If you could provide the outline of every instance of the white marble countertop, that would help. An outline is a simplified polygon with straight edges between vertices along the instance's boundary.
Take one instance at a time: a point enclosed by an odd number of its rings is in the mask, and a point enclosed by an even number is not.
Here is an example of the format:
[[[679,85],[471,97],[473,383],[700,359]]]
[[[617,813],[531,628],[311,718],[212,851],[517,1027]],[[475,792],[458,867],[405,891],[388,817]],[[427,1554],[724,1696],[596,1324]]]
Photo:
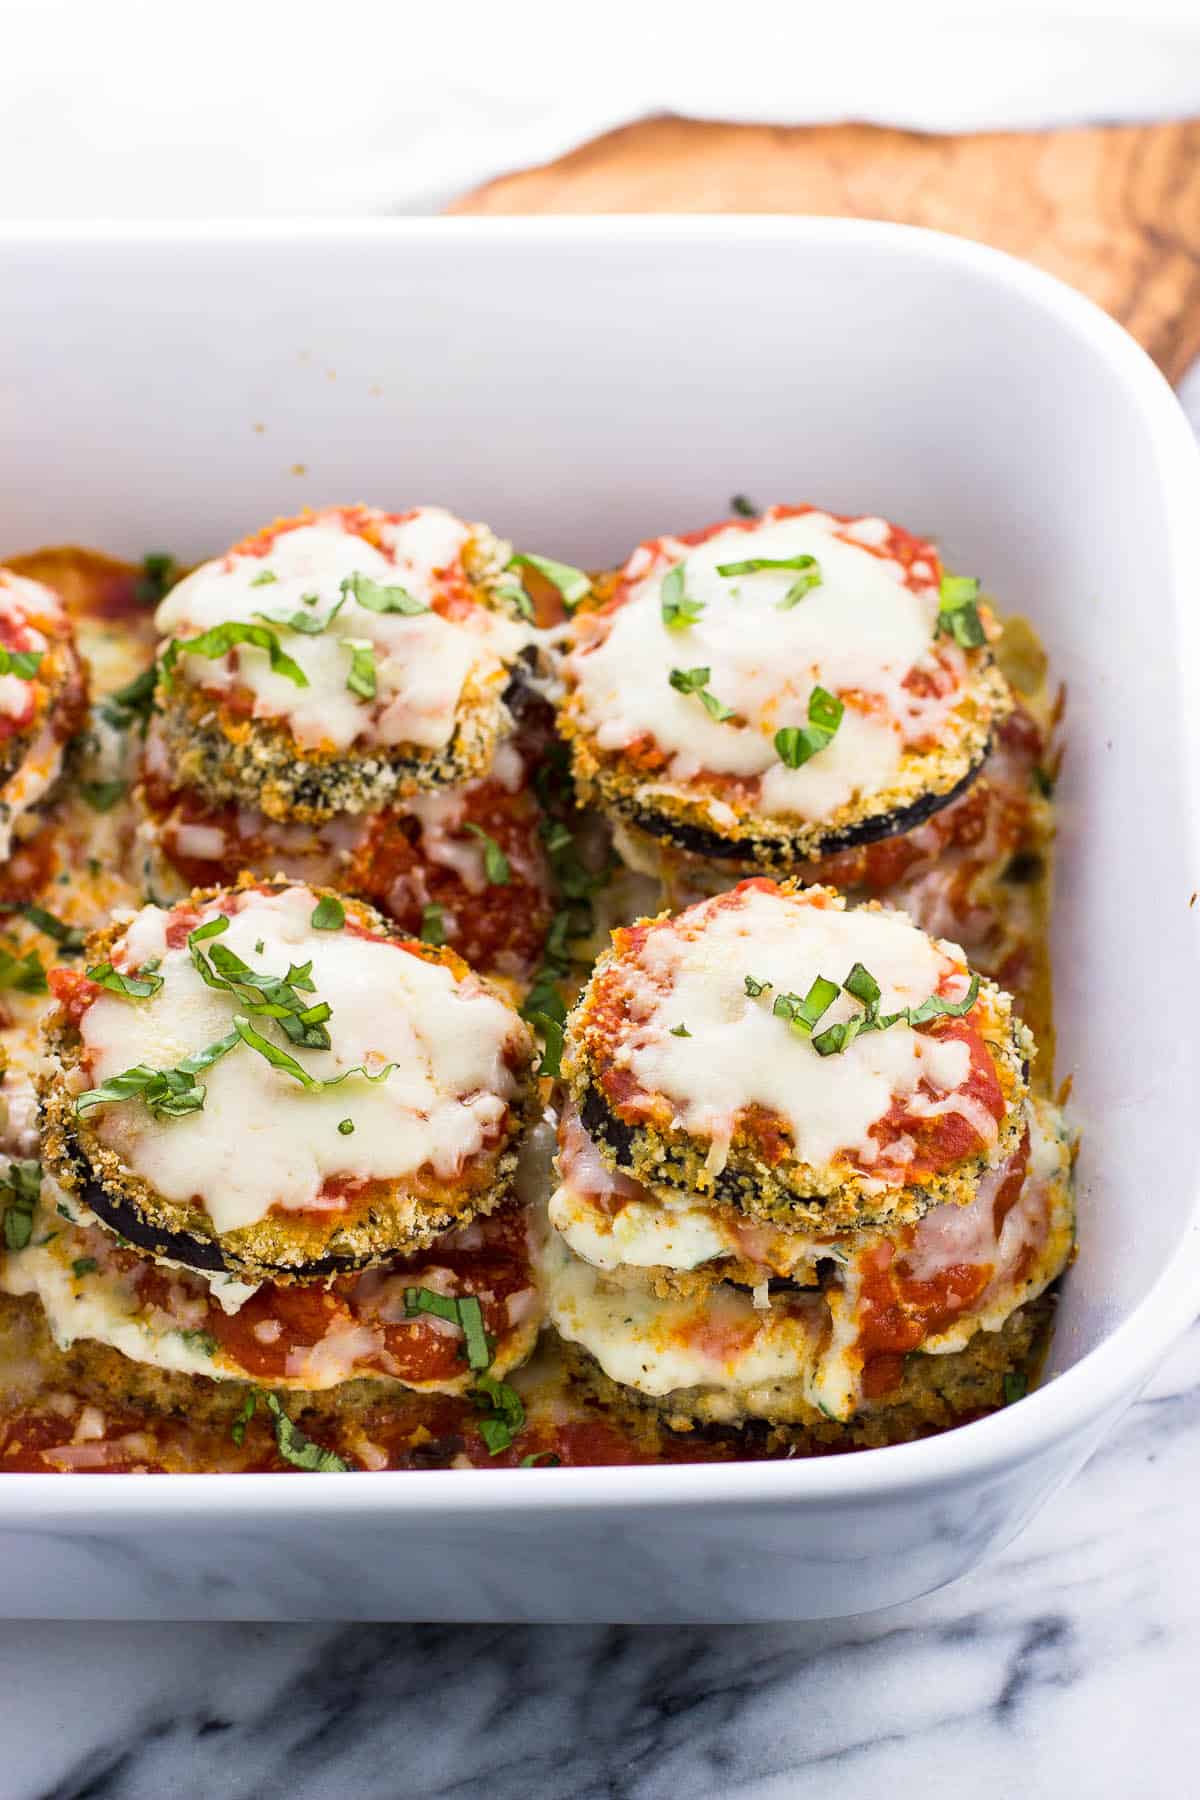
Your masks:
[[[363,1800],[485,1794],[488,1800],[695,1800],[728,1795],[855,1800],[921,1793],[923,1800],[1099,1800],[1193,1792],[1200,1753],[1200,1325],[1196,1325],[1113,1436],[1009,1549],[972,1576],[922,1601],[858,1620],[809,1625],[669,1628],[10,1624],[0,1634],[0,1792],[6,1800]]]

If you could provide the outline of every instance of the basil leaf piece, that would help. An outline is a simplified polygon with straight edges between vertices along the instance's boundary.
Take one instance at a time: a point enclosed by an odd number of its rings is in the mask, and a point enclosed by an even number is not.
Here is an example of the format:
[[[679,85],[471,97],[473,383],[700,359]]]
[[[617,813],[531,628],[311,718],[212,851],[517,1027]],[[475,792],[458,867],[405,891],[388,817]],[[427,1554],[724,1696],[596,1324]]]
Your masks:
[[[139,576],[135,588],[135,598],[141,605],[154,606],[159,602],[180,577],[181,569],[175,558],[167,553],[150,552],[144,555]]]
[[[0,674],[12,674],[26,681],[31,680],[37,673],[45,653],[41,651],[14,651],[0,644]]]
[[[71,1265],[73,1277],[78,1280],[85,1275],[94,1272],[99,1267],[96,1259],[92,1257],[81,1257],[73,1261]]]
[[[48,989],[45,971],[35,952],[30,950],[21,957],[0,946],[0,989],[35,994],[46,993]]]
[[[745,993],[750,997],[759,997],[774,985],[768,981],[759,981],[747,974],[744,978]]]
[[[568,611],[574,610],[592,591],[591,580],[584,571],[553,559],[531,553],[515,553],[505,567],[526,567],[534,569],[557,589]]]
[[[42,1168],[39,1160],[14,1160],[0,1176],[0,1203],[4,1204],[3,1231],[5,1247],[10,1251],[19,1251],[28,1246],[32,1233],[33,1214],[40,1196]]]
[[[856,962],[842,984],[843,989],[859,1000],[869,1009],[877,1008],[881,997],[881,990],[879,984],[861,962]]]
[[[816,580],[813,585],[818,585],[821,579],[817,559],[806,553],[786,558],[754,557],[716,566],[716,572],[723,577],[730,577],[768,570],[817,571]]]
[[[937,1017],[963,1017],[972,1010],[978,997],[981,984],[978,974],[972,974],[967,993],[960,1002],[951,1002],[938,995],[932,995],[915,1009],[908,1009],[907,1022],[913,1027]]]
[[[478,1422],[479,1433],[493,1456],[510,1447],[514,1438],[525,1425],[525,1411],[519,1394],[508,1384],[487,1375],[482,1375],[471,1391],[471,1397],[484,1416]]]
[[[79,792],[87,804],[96,812],[104,814],[112,810],[125,793],[127,784],[121,778],[108,781],[84,782],[79,783]]]
[[[459,1297],[445,1295],[428,1288],[409,1287],[404,1290],[405,1315],[413,1318],[424,1312],[458,1326],[463,1335],[465,1356],[470,1369],[486,1370],[492,1357],[483,1319],[481,1304],[476,1296],[470,1295]]]
[[[351,665],[345,683],[347,689],[365,702],[377,698],[377,680],[374,645],[368,640],[344,638],[340,640],[342,647],[351,650]]]
[[[240,1414],[232,1423],[230,1433],[233,1442],[239,1447],[243,1446],[247,1425],[256,1413],[257,1395],[253,1390],[247,1396]]]
[[[792,993],[778,993],[772,1007],[773,1014],[785,1018],[799,1035],[809,1036],[816,1024],[836,998],[840,990],[838,984],[822,976],[817,976],[803,999]]]
[[[1011,1371],[1005,1374],[1003,1381],[1003,1390],[1004,1402],[1006,1406],[1012,1404],[1026,1396],[1028,1389],[1028,1380],[1024,1373],[1017,1371]]]
[[[347,1136],[353,1134],[355,1128],[354,1121],[348,1117],[339,1122],[337,1129],[340,1135]]]
[[[129,975],[117,970],[109,960],[86,970],[86,978],[97,985],[124,998],[146,998],[157,994],[164,986],[164,977],[144,970],[141,974]]]
[[[413,616],[429,612],[429,605],[417,599],[402,586],[397,584],[381,584],[362,572],[354,572],[339,584],[344,597],[351,594],[357,604],[374,613]]]
[[[943,575],[940,580],[939,611],[935,635],[948,634],[964,649],[979,648],[986,644],[986,634],[978,610],[977,603],[980,592],[980,582],[974,578]]]
[[[684,1023],[682,1023],[670,1029],[670,1035],[683,1039],[690,1038],[693,1036]]]
[[[555,1453],[543,1451],[530,1454],[522,1458],[518,1466],[523,1469],[536,1467],[542,1464],[547,1467],[554,1467],[561,1466],[561,1460]]]
[[[157,674],[156,666],[152,663],[148,668],[108,696],[100,704],[99,711],[104,720],[115,729],[125,731],[137,720],[144,736],[153,709]]]
[[[672,688],[684,695],[693,695],[699,699],[707,712],[717,722],[722,722],[734,716],[734,709],[721,702],[706,687],[711,675],[711,669],[707,666],[685,669],[670,669],[668,680]]]
[[[265,625],[238,621],[228,621],[215,626],[193,638],[185,640],[174,638],[169,642],[161,660],[160,670],[165,685],[171,687],[176,666],[181,656],[198,656],[213,660],[240,646],[254,647],[267,653],[271,670],[287,679],[301,689],[309,686],[307,674],[282,649],[276,632]]]
[[[184,1059],[173,1069],[157,1070],[143,1064],[122,1072],[96,1088],[76,1096],[75,1110],[78,1115],[96,1105],[118,1103],[134,1098],[141,1098],[155,1117],[181,1117],[203,1108],[207,1090],[193,1079],[238,1045],[238,1034],[234,1030],[223,1038]]]
[[[439,903],[429,903],[423,905],[420,931],[419,935],[421,941],[433,947],[441,947],[445,945],[446,939],[443,921],[444,909]]]
[[[215,936],[221,935],[229,929],[230,919],[227,914],[218,914],[211,919],[189,933],[187,941],[190,947]]]
[[[774,734],[774,747],[782,762],[789,768],[798,769],[832,742],[844,715],[844,702],[822,687],[818,686],[813,689],[808,702],[808,727],[783,727]]]
[[[64,954],[76,953],[83,948],[85,933],[78,928],[71,926],[40,906],[30,904],[19,909],[25,919],[57,943]]]
[[[729,503],[731,511],[740,517],[753,518],[760,516],[761,510],[747,495],[739,493],[732,496]]]
[[[345,908],[340,899],[330,893],[321,896],[311,916],[310,923],[313,929],[326,931],[342,929],[345,922]]]
[[[265,568],[253,577],[249,584],[252,588],[275,583],[278,579],[277,574],[269,568]]]
[[[510,880],[511,872],[508,859],[496,840],[479,826],[468,821],[463,827],[465,831],[479,838],[483,846],[485,871],[488,882],[492,885],[507,885]]]
[[[275,1394],[266,1393],[266,1406],[272,1415],[277,1447],[282,1457],[294,1467],[311,1472],[350,1472],[350,1465],[335,1453],[317,1445],[305,1435],[286,1412]]]
[[[309,1091],[319,1092],[338,1086],[355,1075],[360,1075],[372,1083],[383,1081],[397,1068],[397,1063],[388,1063],[378,1073],[373,1073],[364,1065],[356,1065],[333,1078],[319,1078],[312,1075],[292,1056],[259,1033],[244,1015],[238,1014],[234,1016],[234,1035],[264,1058],[271,1066],[291,1076]]]
[[[705,602],[685,595],[686,565],[681,563],[672,567],[663,578],[660,593],[660,611],[663,624],[669,629],[683,629],[697,622],[705,610]]]
[[[544,1076],[556,1079],[561,1077],[561,1059],[564,1036],[563,1024],[560,1020],[544,1012],[537,1012],[529,1015],[529,1022],[537,1026],[543,1037],[543,1048],[540,1062],[535,1072],[539,1077]]]

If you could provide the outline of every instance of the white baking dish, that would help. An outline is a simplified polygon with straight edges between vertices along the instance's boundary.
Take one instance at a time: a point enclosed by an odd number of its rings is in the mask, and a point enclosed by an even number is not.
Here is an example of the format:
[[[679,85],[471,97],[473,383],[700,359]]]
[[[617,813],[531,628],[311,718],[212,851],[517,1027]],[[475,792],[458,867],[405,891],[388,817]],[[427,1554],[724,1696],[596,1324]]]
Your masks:
[[[1073,1114],[1082,1128],[1079,1261],[1069,1274],[1049,1382],[1020,1405],[939,1439],[840,1459],[767,1465],[279,1477],[10,1476],[0,1480],[6,1615],[165,1617],[747,1620],[845,1614],[898,1601],[950,1580],[1013,1535],[1050,1491],[1078,1467],[1200,1304],[1197,1064],[1197,723],[1196,528],[1200,458],[1167,386],[1128,336],[1087,302],[1032,269],[972,244],[927,233],[843,220],[687,219],[483,220],[19,233],[6,239],[0,276],[0,544],[13,550],[67,538],[130,553],[161,546],[192,558],[307,500],[440,501],[571,562],[611,562],[642,536],[720,516],[732,491],[889,515],[941,538],[948,558],[1035,618],[1070,693],[1056,938],[1061,1071],[1075,1071]]]

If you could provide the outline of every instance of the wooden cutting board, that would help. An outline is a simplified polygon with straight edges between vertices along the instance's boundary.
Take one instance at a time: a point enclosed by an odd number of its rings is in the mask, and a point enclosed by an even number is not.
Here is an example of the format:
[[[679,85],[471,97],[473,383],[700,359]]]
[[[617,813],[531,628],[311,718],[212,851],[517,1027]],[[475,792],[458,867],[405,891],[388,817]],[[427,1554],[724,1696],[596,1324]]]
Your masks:
[[[1035,262],[1093,297],[1137,336],[1171,380],[1177,380],[1200,352],[1200,121],[943,137],[856,125],[792,128],[708,124],[670,117],[646,120],[599,138],[550,164],[497,179],[456,202],[451,211],[485,214],[627,212],[761,212],[859,216],[931,226],[990,243]]]

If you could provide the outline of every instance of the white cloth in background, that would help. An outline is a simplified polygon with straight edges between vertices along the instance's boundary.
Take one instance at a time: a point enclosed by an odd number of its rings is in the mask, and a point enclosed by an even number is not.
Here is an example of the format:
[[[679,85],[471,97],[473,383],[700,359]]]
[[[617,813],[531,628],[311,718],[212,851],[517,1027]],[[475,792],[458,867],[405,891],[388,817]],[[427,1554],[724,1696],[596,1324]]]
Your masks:
[[[843,5],[794,0],[507,0],[204,0],[0,0],[0,219],[183,217],[431,212],[491,176],[545,161],[614,126],[657,113],[782,124],[857,119],[939,131],[1158,118],[1200,113],[1200,7],[1195,0],[1128,0],[1124,6],[1089,6],[1085,0],[1009,0],[1003,5]]]

